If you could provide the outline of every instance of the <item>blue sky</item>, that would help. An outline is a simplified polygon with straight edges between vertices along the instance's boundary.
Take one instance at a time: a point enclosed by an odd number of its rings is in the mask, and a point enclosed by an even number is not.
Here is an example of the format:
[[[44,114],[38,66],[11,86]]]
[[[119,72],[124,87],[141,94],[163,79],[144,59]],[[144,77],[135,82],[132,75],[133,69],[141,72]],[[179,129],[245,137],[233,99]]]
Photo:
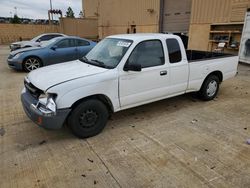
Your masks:
[[[48,17],[47,11],[50,7],[50,0],[0,0],[0,17],[9,17],[15,13],[15,11],[14,7],[17,7],[17,13],[19,17],[25,17],[35,19],[47,19]],[[78,17],[79,13],[82,9],[82,0],[52,0],[52,5],[54,9],[60,9],[63,11],[63,15],[65,15],[66,11],[70,5],[74,12],[76,17]]]

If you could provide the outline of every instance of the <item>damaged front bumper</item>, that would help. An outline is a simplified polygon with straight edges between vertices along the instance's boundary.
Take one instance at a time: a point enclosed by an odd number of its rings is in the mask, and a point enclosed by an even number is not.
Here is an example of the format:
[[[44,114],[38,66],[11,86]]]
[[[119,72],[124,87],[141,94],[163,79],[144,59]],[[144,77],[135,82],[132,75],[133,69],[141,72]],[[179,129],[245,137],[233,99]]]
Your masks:
[[[67,117],[70,112],[70,109],[59,109],[51,110],[49,109],[42,103],[33,96],[24,88],[21,95],[21,99],[23,107],[24,110],[27,116],[35,123],[41,127],[48,129],[60,129],[63,125]]]

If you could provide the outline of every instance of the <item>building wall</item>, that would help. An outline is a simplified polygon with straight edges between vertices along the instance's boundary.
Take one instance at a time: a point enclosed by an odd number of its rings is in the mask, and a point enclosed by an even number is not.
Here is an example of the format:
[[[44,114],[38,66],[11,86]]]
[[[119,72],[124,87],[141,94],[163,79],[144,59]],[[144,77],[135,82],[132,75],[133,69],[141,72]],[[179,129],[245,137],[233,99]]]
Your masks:
[[[121,0],[99,0],[98,24],[99,38],[104,38],[104,37],[112,34],[132,32],[132,25],[136,26],[136,32],[158,32],[159,30],[160,3],[160,0],[125,0],[127,1]]]
[[[22,40],[32,39],[34,37],[43,33],[49,33],[56,32],[60,32],[60,26],[56,25],[34,25],[28,24],[30,25],[18,24],[8,24],[0,23],[0,44],[7,44],[11,42],[18,41],[22,38]]]
[[[189,28],[189,39],[188,48],[191,49],[195,50],[210,51],[209,40],[210,24],[191,24]]]
[[[192,0],[82,0],[83,8],[86,17],[98,17],[98,26],[99,38],[101,39],[109,35],[121,33],[133,33],[135,27],[137,32],[178,32],[178,33],[182,32],[187,33],[189,28],[191,5]]]
[[[94,40],[97,40],[98,38],[97,19],[91,18],[80,19],[68,18],[61,18],[60,21],[60,31],[65,34],[70,35],[77,36]]]
[[[98,16],[98,11],[99,13],[98,9],[99,5],[99,0],[82,0],[82,7],[83,5],[82,9],[85,17],[88,18],[97,18]]]
[[[46,25],[16,24],[8,24],[0,23],[0,44],[8,44],[15,41],[20,41],[20,37],[23,40],[29,40],[43,33],[53,33],[57,32],[62,33],[69,35],[77,36],[90,39],[93,40],[97,40],[98,38],[97,19],[79,19],[65,18],[61,18],[60,21],[60,25]]]
[[[250,6],[250,0],[196,0],[192,0],[191,18],[190,22],[189,37],[189,44],[188,49],[205,50],[209,49],[209,40],[210,24],[225,24],[242,23],[244,22],[244,18],[246,11]]]

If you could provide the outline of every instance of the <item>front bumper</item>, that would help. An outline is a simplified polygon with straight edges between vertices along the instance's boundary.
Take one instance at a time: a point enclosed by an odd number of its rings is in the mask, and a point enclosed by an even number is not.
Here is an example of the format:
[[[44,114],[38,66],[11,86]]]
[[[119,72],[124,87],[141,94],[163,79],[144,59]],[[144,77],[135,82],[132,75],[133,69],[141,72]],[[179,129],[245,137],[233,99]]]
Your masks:
[[[11,68],[18,70],[22,70],[23,69],[22,64],[23,63],[17,60],[8,59],[7,62],[8,62],[8,66]]]
[[[63,125],[70,111],[70,109],[61,109],[56,111],[56,115],[51,116],[47,116],[43,114],[40,110],[33,107],[33,106],[37,104],[38,101],[25,89],[24,89],[21,95],[21,99],[23,107],[24,110],[27,116],[35,123],[39,126],[48,129],[60,129]]]

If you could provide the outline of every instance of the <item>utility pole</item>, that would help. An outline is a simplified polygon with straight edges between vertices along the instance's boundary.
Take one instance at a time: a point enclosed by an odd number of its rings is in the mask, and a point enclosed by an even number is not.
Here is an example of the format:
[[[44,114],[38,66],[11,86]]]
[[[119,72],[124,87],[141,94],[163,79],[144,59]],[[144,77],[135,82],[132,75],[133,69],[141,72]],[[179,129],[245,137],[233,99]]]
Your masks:
[[[14,7],[15,11],[15,15],[17,15],[17,7]]]
[[[50,10],[52,10],[52,0],[50,0]],[[53,14],[51,15],[52,17],[52,23],[53,21]]]

